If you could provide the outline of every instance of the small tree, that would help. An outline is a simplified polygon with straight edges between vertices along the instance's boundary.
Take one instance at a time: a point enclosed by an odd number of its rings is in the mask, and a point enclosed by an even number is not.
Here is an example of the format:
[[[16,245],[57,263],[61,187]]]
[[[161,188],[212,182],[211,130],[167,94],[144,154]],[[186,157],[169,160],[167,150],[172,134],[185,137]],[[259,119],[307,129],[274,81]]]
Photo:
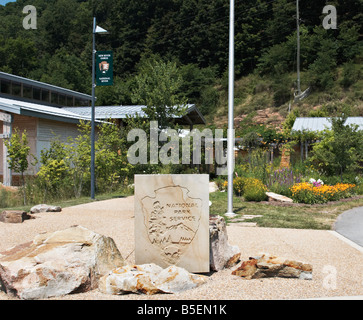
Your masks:
[[[29,164],[28,159],[30,148],[28,145],[28,142],[26,130],[25,129],[21,135],[19,131],[16,127],[14,131],[9,139],[4,139],[4,143],[8,150],[8,161],[10,169],[17,173],[21,173],[22,182],[24,197],[24,205],[26,205],[26,195],[24,185],[25,187],[25,182],[24,173],[27,169]]]
[[[340,175],[341,181],[343,181],[343,173],[348,172],[352,172],[355,170],[360,168],[360,164],[363,160],[363,130],[358,130],[358,126],[353,126],[345,125],[346,115],[338,118],[332,118],[332,130],[326,130],[323,134],[323,138],[321,142],[316,144],[313,148],[313,155],[310,160],[324,170],[328,174],[332,175],[335,174]]]
[[[65,186],[69,184],[68,174],[69,176],[69,167],[67,161],[65,160],[67,157],[66,151],[65,144],[61,142],[57,137],[51,143],[50,148],[41,150],[40,160],[41,166],[39,172],[36,174],[44,188],[44,200],[48,195],[48,191],[52,196],[56,195],[58,199],[60,196],[60,191]]]
[[[135,78],[136,85],[132,93],[132,99],[133,103],[143,104],[147,107],[143,110],[150,120],[157,120],[160,128],[164,128],[170,126],[169,120],[175,116],[181,116],[185,113],[186,107],[186,100],[185,96],[181,91],[183,81],[176,63],[172,62],[165,62],[157,58],[150,58],[143,62],[142,62],[138,74]]]

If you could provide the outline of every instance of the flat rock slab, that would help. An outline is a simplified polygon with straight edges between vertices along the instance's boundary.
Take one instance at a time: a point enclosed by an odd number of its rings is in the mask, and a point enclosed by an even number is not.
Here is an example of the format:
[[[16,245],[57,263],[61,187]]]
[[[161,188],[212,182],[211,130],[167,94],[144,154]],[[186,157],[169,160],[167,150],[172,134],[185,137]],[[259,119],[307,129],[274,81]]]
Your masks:
[[[34,206],[30,209],[30,213],[34,213],[51,212],[61,212],[62,210],[60,206],[53,206],[45,204],[40,204],[35,206]]]
[[[248,261],[243,261],[241,265],[237,269],[232,272],[232,275],[236,275],[241,277],[245,279],[256,279],[273,277],[292,278],[296,278],[306,280],[312,280],[312,266],[309,264],[267,254],[262,255],[257,257],[250,257]]]
[[[121,294],[134,293],[151,295],[158,293],[176,293],[195,288],[203,284],[207,281],[207,276],[192,274],[182,268],[174,266],[170,266],[164,269],[155,264],[151,263],[152,264],[136,265],[128,265],[113,270],[100,279],[99,289],[102,293],[117,295]]]
[[[253,222],[236,222],[238,223],[233,223],[233,226],[246,227],[257,227],[257,223]]]
[[[285,196],[281,195],[271,192],[266,192],[266,194],[268,197],[268,201],[275,201],[284,202],[293,203],[293,199],[289,198]]]
[[[4,212],[0,213],[0,221],[6,223],[21,223],[25,220],[31,219],[32,218],[27,212],[23,211],[2,211]]]

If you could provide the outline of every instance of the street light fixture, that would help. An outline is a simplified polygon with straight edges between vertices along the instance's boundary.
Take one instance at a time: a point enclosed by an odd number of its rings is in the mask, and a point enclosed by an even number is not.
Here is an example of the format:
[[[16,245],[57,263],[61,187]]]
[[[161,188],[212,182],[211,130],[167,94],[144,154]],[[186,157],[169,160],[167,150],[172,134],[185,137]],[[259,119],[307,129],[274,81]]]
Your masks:
[[[91,119],[91,199],[95,199],[95,86],[96,88],[95,79],[95,56],[96,52],[95,45],[95,37],[96,33],[106,33],[108,31],[96,25],[96,19],[94,16],[93,21],[93,38],[92,61],[92,96]]]

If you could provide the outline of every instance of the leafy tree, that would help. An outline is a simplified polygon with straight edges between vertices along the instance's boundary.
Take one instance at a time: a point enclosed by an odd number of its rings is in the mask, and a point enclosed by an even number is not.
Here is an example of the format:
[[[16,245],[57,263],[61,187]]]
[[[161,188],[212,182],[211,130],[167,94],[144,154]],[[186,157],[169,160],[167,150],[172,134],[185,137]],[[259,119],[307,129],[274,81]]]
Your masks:
[[[90,179],[91,153],[91,138],[90,140],[91,132],[91,126],[90,122],[80,121],[78,126],[79,134],[76,138],[69,137],[66,145],[65,143],[66,156],[66,160],[70,169],[69,170],[69,174],[71,178],[71,182],[74,192],[75,198],[81,197],[84,187]]]
[[[41,167],[37,174],[41,187],[44,188],[44,200],[48,195],[60,197],[61,190],[68,189],[69,184],[69,180],[68,178],[70,169],[65,144],[61,142],[58,138],[53,139],[49,148],[41,150],[40,159]]]
[[[323,90],[333,87],[335,77],[336,77],[335,71],[337,64],[336,60],[337,52],[337,42],[329,39],[325,39],[321,41],[321,51],[317,53],[317,57],[315,61],[309,66],[309,76],[311,85]]]
[[[169,121],[175,116],[180,116],[185,113],[186,105],[186,99],[184,95],[180,90],[182,85],[182,78],[175,62],[165,62],[157,58],[150,58],[141,64],[139,71],[135,79],[136,85],[132,93],[132,101],[135,103],[145,105],[146,107],[144,111],[150,120],[157,120],[160,128],[164,128],[173,124]]]
[[[81,58],[69,53],[65,48],[63,48],[58,50],[49,60],[46,67],[41,76],[40,81],[53,84],[59,86],[73,90],[86,93],[91,90],[91,70],[87,68],[86,64]]]
[[[36,48],[34,43],[32,40],[22,37],[6,39],[0,37],[0,70],[11,73],[21,76],[28,76],[31,71],[36,68],[37,63],[36,56]]]
[[[122,130],[116,123],[110,120],[99,125],[99,129],[98,138],[95,145],[95,150],[96,154],[95,163],[96,179],[98,190],[112,190],[115,185],[122,181],[126,181],[130,174],[132,167],[127,160],[126,136],[122,134]]]
[[[331,130],[324,131],[322,140],[314,145],[313,150],[313,154],[310,161],[322,169],[329,175],[333,175],[335,174],[340,175],[342,182],[343,180],[343,173],[348,172],[354,172],[354,170],[361,168],[361,164],[363,160],[363,131],[358,129],[358,126],[350,126],[345,124],[347,116],[341,116],[343,117],[331,118],[332,126]]]
[[[28,140],[26,130],[24,130],[20,135],[19,129],[15,128],[10,138],[8,139],[3,139],[4,143],[8,150],[8,161],[10,169],[17,173],[21,173],[22,184],[24,188],[25,182],[24,173],[27,169],[29,164],[28,157],[30,152],[30,148],[28,145]],[[26,194],[24,189],[24,205],[26,205]]]

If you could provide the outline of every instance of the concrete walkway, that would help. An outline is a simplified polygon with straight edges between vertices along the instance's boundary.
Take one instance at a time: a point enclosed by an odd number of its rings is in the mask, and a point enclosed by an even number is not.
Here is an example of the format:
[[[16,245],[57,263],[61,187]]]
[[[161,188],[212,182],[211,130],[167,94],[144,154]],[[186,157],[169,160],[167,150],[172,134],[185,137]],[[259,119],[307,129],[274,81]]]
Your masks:
[[[347,238],[357,244],[363,248],[363,207],[358,207],[349,210],[341,214],[336,221],[334,225],[334,230],[341,235]]]
[[[172,295],[162,295],[146,296],[131,294],[116,296],[106,295],[95,289],[85,293],[77,293],[49,299],[54,300],[142,300],[148,299],[157,300],[200,300],[212,300],[229,299],[233,300],[292,299],[354,299],[363,300],[363,248],[358,249],[350,244],[354,243],[334,230],[321,230],[245,227],[231,223],[227,228],[229,244],[240,247],[242,261],[248,260],[252,256],[262,253],[267,253],[311,264],[313,268],[313,279],[308,281],[295,279],[279,278],[244,280],[231,274],[233,268],[216,272],[210,275],[206,284],[195,289]],[[44,213],[34,214],[35,219],[29,219],[20,224],[12,224],[0,223],[0,253],[11,247],[30,241],[39,233],[56,231],[75,225],[80,225],[98,233],[111,237],[115,242],[122,255],[130,265],[135,263],[134,248],[135,243],[134,222],[134,196],[89,203],[66,208],[59,213]],[[8,300],[13,298],[0,291],[0,300]],[[340,219],[345,220],[350,218],[344,213]]]

